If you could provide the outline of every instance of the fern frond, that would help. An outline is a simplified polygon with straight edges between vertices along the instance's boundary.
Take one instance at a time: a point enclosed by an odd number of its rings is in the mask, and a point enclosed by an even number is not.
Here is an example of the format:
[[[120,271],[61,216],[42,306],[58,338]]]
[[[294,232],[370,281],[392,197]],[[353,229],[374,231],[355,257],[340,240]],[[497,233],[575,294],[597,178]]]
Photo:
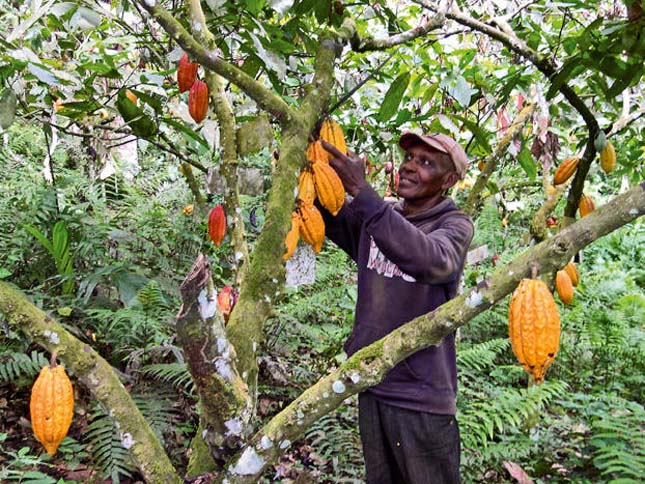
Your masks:
[[[458,368],[466,368],[479,371],[492,365],[497,356],[501,353],[507,350],[510,344],[508,338],[498,338],[479,343],[469,348],[458,350],[457,359]]]
[[[141,368],[140,372],[143,374],[170,384],[175,388],[185,392],[190,395],[194,395],[194,383],[186,364],[176,362],[174,363],[160,363],[147,365]]]
[[[12,351],[6,352],[0,356],[0,381],[14,382],[22,377],[32,378],[36,376],[42,367],[48,364],[48,360],[41,351],[33,350],[30,355]]]
[[[87,442],[94,461],[101,470],[105,478],[110,479],[116,484],[120,482],[120,478],[127,477],[131,478],[136,469],[134,463],[128,450],[124,448],[120,439],[120,434],[113,422],[97,404],[94,408],[94,411],[90,418],[91,422],[87,428],[83,439]]]

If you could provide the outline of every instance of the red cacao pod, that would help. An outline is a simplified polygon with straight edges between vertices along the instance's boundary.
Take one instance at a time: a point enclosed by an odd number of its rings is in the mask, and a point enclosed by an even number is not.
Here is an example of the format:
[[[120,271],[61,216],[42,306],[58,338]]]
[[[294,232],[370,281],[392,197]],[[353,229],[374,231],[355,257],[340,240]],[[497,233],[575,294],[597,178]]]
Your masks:
[[[195,63],[191,63],[186,53],[184,53],[179,62],[177,73],[177,81],[179,88],[180,92],[184,92],[189,90],[192,86],[196,79],[198,69],[199,65]]]
[[[208,103],[209,99],[208,92],[208,88],[205,82],[197,80],[193,84],[189,92],[189,113],[196,123],[200,123],[205,117],[208,110]]]
[[[215,245],[219,247],[226,233],[226,218],[223,207],[220,203],[212,209],[209,215],[208,226],[208,232],[211,239]]]
[[[217,297],[217,301],[218,307],[222,313],[226,324],[227,323],[231,312],[235,304],[236,300],[236,295],[232,286],[227,284],[219,292]]]

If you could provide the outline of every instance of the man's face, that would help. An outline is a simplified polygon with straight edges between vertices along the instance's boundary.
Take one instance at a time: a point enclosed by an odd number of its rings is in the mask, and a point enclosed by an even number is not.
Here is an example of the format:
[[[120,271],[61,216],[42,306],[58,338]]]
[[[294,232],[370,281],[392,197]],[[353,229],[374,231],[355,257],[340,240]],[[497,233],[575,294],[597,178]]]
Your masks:
[[[426,201],[434,200],[442,195],[444,191],[452,186],[459,178],[454,170],[454,166],[449,156],[424,144],[417,144],[409,147],[399,168],[399,176],[398,195],[408,202],[413,202],[417,205]]]

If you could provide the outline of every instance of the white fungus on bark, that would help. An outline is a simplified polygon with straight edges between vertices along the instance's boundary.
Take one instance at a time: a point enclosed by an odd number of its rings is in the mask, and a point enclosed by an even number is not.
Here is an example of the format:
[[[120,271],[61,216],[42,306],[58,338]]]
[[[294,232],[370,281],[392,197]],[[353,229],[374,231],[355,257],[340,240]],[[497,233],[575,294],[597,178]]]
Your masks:
[[[206,289],[202,289],[197,298],[199,305],[200,314],[203,319],[207,319],[211,318],[216,314],[217,308],[217,303],[215,298],[211,299],[208,296],[208,292]]]
[[[273,443],[271,439],[265,435],[260,439],[260,445],[262,449],[266,450],[272,447],[273,445]]]
[[[134,443],[133,436],[129,433],[125,433],[121,435],[121,440],[122,446],[126,449],[130,449]]]
[[[280,449],[285,449],[290,446],[291,442],[287,439],[283,440],[282,440],[279,445]]]
[[[465,302],[468,307],[473,308],[474,308],[482,304],[483,300],[483,296],[477,291],[475,290],[467,297]]]
[[[341,381],[337,380],[333,382],[332,386],[332,390],[336,393],[342,393],[344,392],[346,387],[345,386]]]
[[[246,447],[235,466],[228,469],[232,474],[241,475],[252,475],[261,471],[265,463],[264,459],[256,453],[253,447]]]
[[[238,435],[242,434],[243,427],[242,420],[238,417],[229,420],[224,422],[226,429],[225,436]]]
[[[43,332],[43,336],[44,336],[48,339],[50,343],[55,344],[59,344],[60,342],[60,338],[57,332],[46,330]]]

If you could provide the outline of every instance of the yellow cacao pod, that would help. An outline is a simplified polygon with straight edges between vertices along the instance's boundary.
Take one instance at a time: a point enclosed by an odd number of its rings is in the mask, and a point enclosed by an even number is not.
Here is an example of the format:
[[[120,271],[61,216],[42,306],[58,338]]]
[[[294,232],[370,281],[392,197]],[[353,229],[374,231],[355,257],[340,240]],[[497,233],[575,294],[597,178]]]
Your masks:
[[[559,185],[565,183],[575,172],[580,161],[579,157],[570,157],[565,159],[556,170],[554,176],[554,185]]]
[[[335,146],[338,150],[344,154],[347,154],[347,148],[345,138],[342,129],[338,123],[331,119],[327,119],[321,124],[320,135],[321,139]]]
[[[579,283],[579,273],[575,264],[572,260],[565,266],[564,270],[569,276],[573,285],[573,286],[577,286]]]
[[[568,305],[573,301],[574,293],[572,281],[567,272],[563,270],[559,270],[561,271],[557,271],[555,284],[556,290],[560,299],[563,303]]]
[[[600,162],[601,166],[605,173],[609,174],[613,171],[616,165],[616,157],[615,150],[611,142],[608,141],[605,146],[600,153]]]
[[[316,197],[316,190],[314,180],[314,173],[308,168],[306,168],[301,171],[299,179],[298,188],[298,194],[297,199],[301,200],[303,203],[311,205],[314,201]]]
[[[299,238],[300,227],[302,222],[300,216],[297,212],[292,212],[291,217],[291,228],[287,234],[285,239],[285,243],[287,250],[283,256],[283,260],[288,260],[293,254],[297,246]]]
[[[30,402],[30,410],[32,429],[37,439],[45,448],[48,454],[54,455],[61,442],[67,434],[73,417],[74,402],[72,385],[63,367],[58,365],[52,367],[44,366],[32,388]]]
[[[300,235],[304,241],[311,245],[316,253],[320,252],[325,236],[325,225],[321,214],[315,206],[306,204],[300,204],[297,211],[300,216],[301,221],[300,228]]]
[[[308,160],[312,162],[328,163],[329,160],[328,153],[322,146],[321,141],[316,141],[309,144],[308,146],[306,155]]]
[[[537,384],[543,381],[547,369],[555,359],[559,347],[560,331],[560,319],[556,303],[550,291],[543,281],[535,279],[523,279],[512,295],[509,308],[509,335],[513,351],[523,368],[532,374]]]
[[[313,177],[316,194],[322,205],[334,216],[339,212],[344,202],[345,196],[345,191],[342,182],[334,170],[329,164],[315,162],[311,165],[313,172]]]
[[[581,217],[584,217],[590,213],[595,210],[595,206],[594,202],[592,198],[583,194],[582,193],[579,203],[579,212]]]

